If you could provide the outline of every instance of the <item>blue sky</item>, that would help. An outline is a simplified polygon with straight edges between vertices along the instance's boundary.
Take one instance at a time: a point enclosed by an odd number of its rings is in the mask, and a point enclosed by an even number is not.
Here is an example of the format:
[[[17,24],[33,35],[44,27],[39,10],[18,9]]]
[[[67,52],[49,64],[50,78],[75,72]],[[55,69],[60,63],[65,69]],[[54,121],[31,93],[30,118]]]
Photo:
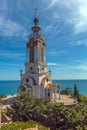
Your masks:
[[[44,36],[46,45],[46,58],[48,67],[47,68],[51,70],[53,80],[54,79],[87,79],[87,0],[81,1],[83,0],[75,0],[75,2],[72,0],[0,0],[0,80],[15,80],[20,79],[20,69],[24,69],[24,65],[26,53],[26,42],[28,38],[28,37],[31,33],[31,28],[33,25],[34,12],[34,8],[37,7],[38,9],[39,26],[42,28],[41,33]]]

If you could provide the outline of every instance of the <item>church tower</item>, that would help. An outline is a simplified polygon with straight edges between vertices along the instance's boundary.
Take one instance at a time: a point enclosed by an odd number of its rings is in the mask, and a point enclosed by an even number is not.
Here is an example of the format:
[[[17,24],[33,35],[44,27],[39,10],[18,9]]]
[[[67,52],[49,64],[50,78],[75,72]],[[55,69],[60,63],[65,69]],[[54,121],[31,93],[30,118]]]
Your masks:
[[[52,82],[50,72],[47,72],[46,69],[47,64],[46,63],[45,59],[46,49],[46,45],[44,41],[44,37],[40,34],[41,29],[38,25],[39,21],[37,15],[37,9],[35,9],[34,23],[34,25],[31,29],[33,34],[29,35],[28,40],[26,44],[26,57],[25,68],[25,72],[23,75],[22,71],[20,71],[21,81],[19,88],[18,87],[19,93],[20,93],[25,91],[32,94],[34,97],[39,98],[43,98],[49,96],[50,96],[50,89],[52,86]]]

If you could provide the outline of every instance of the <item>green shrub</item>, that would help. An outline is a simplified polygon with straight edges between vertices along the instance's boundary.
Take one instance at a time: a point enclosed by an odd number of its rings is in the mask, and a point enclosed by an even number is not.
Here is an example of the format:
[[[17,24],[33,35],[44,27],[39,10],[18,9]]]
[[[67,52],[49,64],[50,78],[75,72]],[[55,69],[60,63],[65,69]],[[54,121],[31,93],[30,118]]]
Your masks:
[[[33,121],[30,121],[26,122],[15,122],[3,125],[1,129],[0,130],[21,130],[29,128],[32,128],[38,126],[36,127],[40,130],[49,130],[51,129],[47,128],[39,123]]]
[[[49,102],[45,100],[41,99],[35,99],[26,94],[18,96],[16,100],[15,101],[7,111],[9,116],[10,116],[15,123],[8,125],[8,127],[4,126],[1,128],[5,128],[0,130],[19,130],[20,128],[25,129],[23,128],[35,127],[36,125],[37,124],[38,126],[39,130],[49,130],[49,129],[44,127],[45,126],[50,127],[50,130],[69,130],[76,130],[84,128],[84,130],[87,128],[87,103],[84,102],[84,99],[87,97],[81,96],[80,99],[81,100],[83,101],[79,103],[75,106],[65,106],[61,103],[55,103]],[[40,125],[36,123],[39,122],[44,125],[44,126]],[[37,122],[35,122],[30,121],[32,120]],[[25,121],[29,121],[28,123]],[[21,122],[18,122],[16,121],[20,121]]]

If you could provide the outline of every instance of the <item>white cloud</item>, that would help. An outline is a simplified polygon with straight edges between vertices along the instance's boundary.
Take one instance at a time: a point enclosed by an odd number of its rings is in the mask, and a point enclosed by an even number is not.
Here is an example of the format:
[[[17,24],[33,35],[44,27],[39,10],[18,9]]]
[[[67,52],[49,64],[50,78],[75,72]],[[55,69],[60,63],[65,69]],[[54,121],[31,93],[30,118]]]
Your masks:
[[[16,57],[16,58],[20,57],[24,57],[25,55],[21,53],[17,53],[9,52],[0,52],[0,58],[2,56],[3,57],[7,57],[12,58]]]
[[[50,4],[48,1],[49,5],[47,9],[52,8],[56,3],[60,1],[61,0],[51,0]]]
[[[70,66],[67,65],[63,68],[61,69],[65,70],[63,69],[68,70],[73,70],[73,71],[77,70],[84,71],[82,70],[87,71],[87,65],[72,65],[74,66],[70,65]]]
[[[47,63],[48,66],[60,66],[60,64],[56,63]]]
[[[76,11],[75,17],[72,18],[74,25],[75,23],[74,28],[75,34],[81,33],[82,32],[87,31],[87,0],[81,1],[82,0],[77,0],[77,11],[76,9],[77,13]]]
[[[8,10],[7,1],[8,0],[0,0],[0,10],[5,11],[3,10]]]
[[[48,12],[47,17],[51,20],[52,24],[51,22],[48,26],[47,24],[46,30],[48,31],[52,31],[59,28],[58,23],[60,22],[63,24],[59,26],[61,26],[66,23],[72,26],[74,33],[77,34],[82,32],[87,31],[87,0],[74,0],[76,1],[70,0],[45,0],[43,1],[42,1],[41,5],[43,5],[43,2],[45,2],[46,7],[44,8],[46,12],[47,14]],[[23,0],[16,0],[15,2],[11,1],[10,1],[8,6],[8,1],[6,0],[0,0],[1,8],[0,7],[1,14],[3,13],[4,15],[4,12],[1,11],[3,10],[8,13],[8,9],[11,13],[11,11],[14,12],[13,8],[12,8],[14,5],[17,10],[15,11],[19,11],[19,12],[24,10],[23,7],[23,6],[27,8],[25,9],[28,10],[28,7],[29,1],[27,0],[23,3]],[[14,36],[13,35],[11,35],[15,33],[16,37],[21,32],[23,36],[24,34],[24,30],[22,26],[13,21],[9,20],[8,20],[4,18],[4,20],[0,18],[1,19],[0,21],[5,23],[6,24],[7,21],[7,27],[5,26],[6,25],[0,24],[3,25],[2,27],[4,26],[5,28],[5,30],[3,32],[4,35]],[[9,28],[10,22],[12,27]],[[15,26],[14,33],[13,31],[13,27]],[[57,31],[59,31],[58,29]],[[22,16],[23,18],[23,15]],[[2,33],[2,30],[1,31]],[[19,31],[20,30],[22,31]]]
[[[14,63],[10,63],[4,62],[0,62],[0,66],[9,66],[14,67],[15,66],[19,67],[23,67],[23,64],[16,63],[18,64]]]
[[[70,71],[74,71],[78,72],[78,70],[81,71],[87,71],[87,65],[83,64],[79,65],[80,64],[75,65],[77,64],[73,65],[63,65],[63,64],[59,67],[55,69],[66,71],[64,70]]]
[[[83,61],[79,61],[79,62],[76,63],[78,64],[74,63],[72,64],[74,65],[70,64],[61,64],[58,66],[54,65],[56,66],[51,66],[53,79],[87,79],[86,76],[87,78],[87,60],[86,63],[83,63]],[[55,64],[57,64],[56,62]],[[50,67],[49,65],[48,67]]]
[[[79,65],[77,69],[84,71],[87,71],[87,65]]]
[[[49,24],[48,27],[47,25],[44,31],[47,32],[51,32],[49,31],[53,30],[54,27],[53,24]]]
[[[49,0],[47,9],[49,9],[51,13],[52,10],[52,12],[51,17],[50,17],[53,23],[54,21],[58,23],[58,19],[59,21],[61,18],[62,22],[63,22],[71,25],[73,29],[75,35],[76,34],[77,34],[87,31],[87,0],[81,1],[83,0],[74,0],[76,1],[70,0],[53,0],[51,1]],[[51,26],[52,24],[47,27],[51,29],[52,28]],[[47,2],[46,0],[45,2]]]
[[[70,45],[75,46],[81,46],[82,45],[87,46],[87,41],[85,40],[77,40],[79,41],[71,42]]]
[[[16,22],[9,19],[7,19],[4,17],[0,15],[0,36],[14,37],[19,37],[20,36],[25,37],[26,36],[25,29],[22,27],[24,26],[22,26]]]
[[[87,61],[81,61],[75,60],[77,61],[74,61],[70,64],[59,64],[54,62],[46,64],[49,66],[53,67],[55,70],[55,71],[59,70],[68,71],[66,72],[72,71],[76,71],[77,73],[78,70],[84,72],[82,71],[87,71]],[[62,73],[63,73],[63,72],[62,71]]]
[[[87,0],[81,1],[83,0],[76,0],[75,2],[72,0],[70,0],[71,3],[69,8],[68,9],[70,10],[68,18],[67,17],[67,22],[71,24],[72,24],[73,28],[75,34],[77,34],[87,31]]]
[[[52,50],[46,53],[49,55],[54,56],[61,55],[65,55],[67,53],[64,51]]]
[[[21,11],[19,10],[24,11],[22,3],[24,1],[20,0],[9,1],[7,0],[0,0],[0,36],[11,37],[20,37],[25,39],[26,38],[28,34],[27,29],[25,29],[24,24],[23,26],[20,20],[20,23],[18,22],[21,17],[23,17],[24,20],[25,15],[21,14],[20,12]],[[14,21],[13,19],[14,17],[15,19]],[[18,18],[18,21],[15,20],[17,20]]]

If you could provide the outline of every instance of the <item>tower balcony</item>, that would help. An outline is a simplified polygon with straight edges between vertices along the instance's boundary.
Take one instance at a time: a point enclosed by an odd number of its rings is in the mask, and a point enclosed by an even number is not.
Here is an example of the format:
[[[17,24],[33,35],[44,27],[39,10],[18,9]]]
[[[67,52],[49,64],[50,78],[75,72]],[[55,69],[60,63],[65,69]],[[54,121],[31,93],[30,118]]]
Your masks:
[[[38,34],[31,34],[31,36],[30,34],[28,38],[31,39],[36,37],[38,39],[42,39],[40,40],[44,41],[44,37],[42,35]]]

